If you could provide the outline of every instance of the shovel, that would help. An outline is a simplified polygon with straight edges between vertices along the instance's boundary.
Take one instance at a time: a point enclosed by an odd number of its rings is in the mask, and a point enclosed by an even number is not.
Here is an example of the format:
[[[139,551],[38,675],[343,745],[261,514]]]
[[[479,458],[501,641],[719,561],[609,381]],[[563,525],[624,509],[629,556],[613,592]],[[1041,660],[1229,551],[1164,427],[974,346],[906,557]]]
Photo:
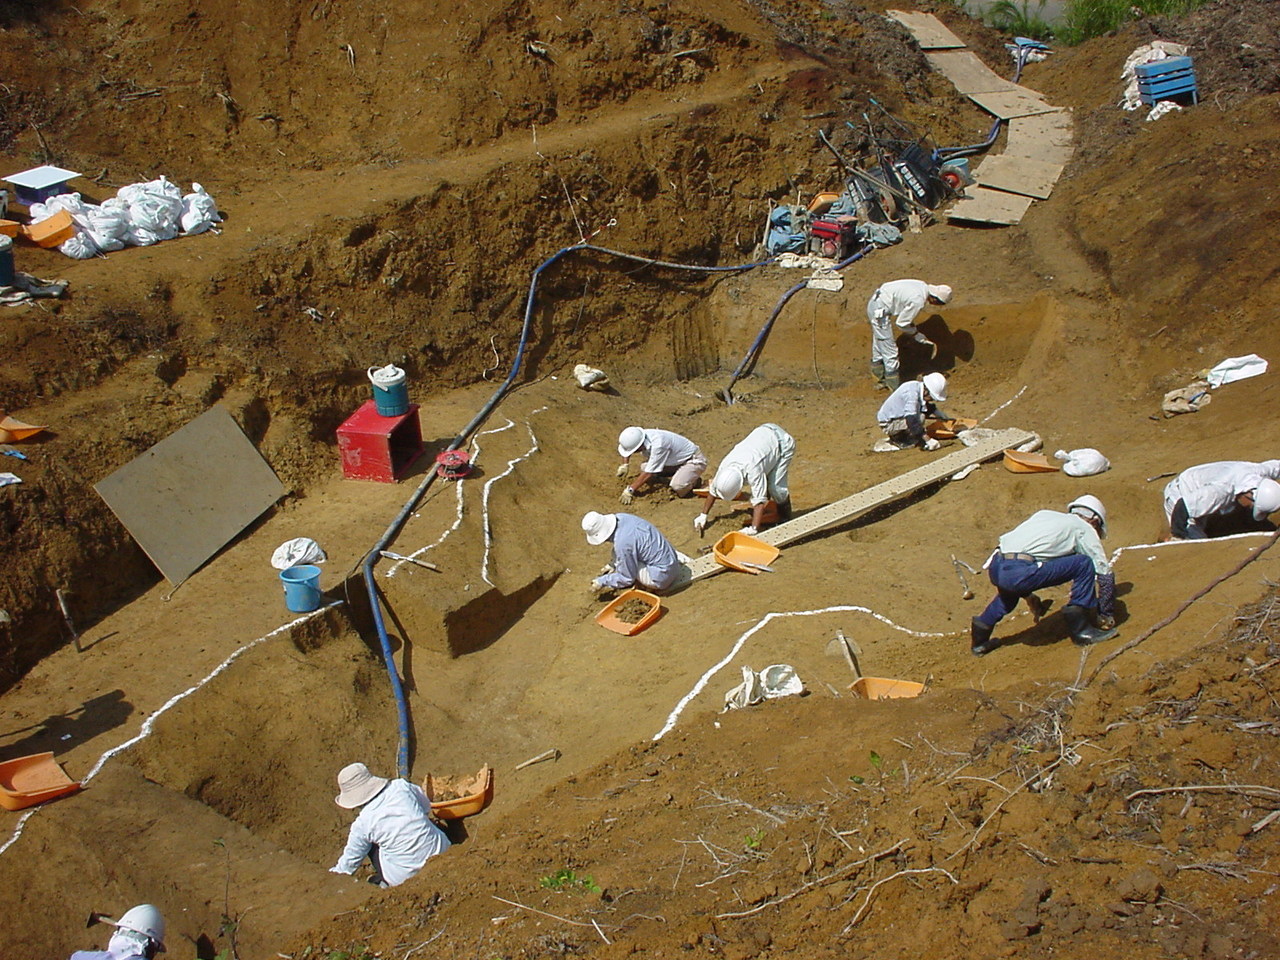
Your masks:
[[[836,636],[829,641],[826,646],[826,652],[830,655],[841,654],[848,664],[856,679],[861,679],[862,675],[856,658],[863,653],[857,643],[849,640],[841,630],[837,630]]]

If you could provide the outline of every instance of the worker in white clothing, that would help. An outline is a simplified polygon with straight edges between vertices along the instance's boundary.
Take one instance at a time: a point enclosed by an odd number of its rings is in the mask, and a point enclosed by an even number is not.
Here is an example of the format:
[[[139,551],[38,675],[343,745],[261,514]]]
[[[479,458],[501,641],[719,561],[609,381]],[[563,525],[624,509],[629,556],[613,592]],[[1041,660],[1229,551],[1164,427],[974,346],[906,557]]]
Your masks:
[[[341,808],[361,810],[350,828],[346,846],[336,865],[330,868],[332,873],[353,874],[367,855],[373,868],[369,882],[383,888],[398,886],[417,874],[428,859],[451,847],[450,839],[430,820],[431,810],[430,801],[420,787],[403,779],[390,780],[372,775],[364,763],[352,763],[338,773],[339,794],[334,800]]]
[[[612,540],[613,544],[612,560],[590,584],[591,593],[598,594],[608,590],[621,590],[637,585],[650,590],[664,591],[675,582],[680,571],[680,556],[671,544],[655,526],[642,518],[628,513],[604,514],[592,511],[583,516],[582,527],[589,544],[596,546]]]
[[[982,657],[1000,644],[991,637],[996,624],[1015,608],[1020,599],[1026,598],[1037,618],[1044,605],[1033,593],[1039,588],[1072,582],[1069,604],[1063,610],[1073,642],[1083,647],[1116,637],[1114,611],[1115,581],[1111,566],[1100,541],[1106,534],[1106,509],[1098,498],[1085,494],[1070,502],[1065,513],[1048,510],[1038,511],[1013,530],[1003,535],[986,566],[998,593],[985,610],[971,621],[971,652]],[[1096,611],[1097,627],[1091,622]]]
[[[159,910],[151,904],[141,904],[130,908],[116,922],[97,914],[90,914],[90,925],[100,920],[116,928],[105,951],[77,951],[71,955],[71,960],[151,960],[159,953],[164,952],[165,921]]]
[[[640,468],[641,472],[636,479],[624,487],[619,499],[622,504],[629,505],[646,482],[655,475],[668,475],[670,489],[680,498],[688,497],[707,467],[707,459],[698,446],[685,437],[667,430],[629,426],[619,434],[618,452],[622,459],[617,471],[617,476],[626,477],[631,456],[640,451],[646,458]]]
[[[783,521],[790,520],[792,513],[788,476],[795,449],[795,440],[777,424],[768,423],[756,428],[734,447],[722,461],[709,485],[702,512],[693,522],[700,536],[708,524],[710,512],[717,499],[734,501],[746,484],[749,488],[753,522],[742,531],[752,536],[763,527],[765,507],[769,500],[773,500]]]
[[[926,304],[941,306],[949,302],[952,296],[952,288],[943,284],[930,284],[914,279],[901,279],[882,284],[867,303],[867,315],[872,332],[871,371],[879,387],[893,390],[900,385],[899,356],[896,338],[898,330],[911,336],[914,340],[930,349],[930,359],[936,354],[937,346],[915,327],[915,319]]]
[[[877,452],[890,452],[917,446],[930,451],[940,447],[939,441],[926,435],[924,419],[951,419],[935,405],[947,399],[947,380],[941,373],[934,372],[925,375],[921,380],[913,380],[899,385],[882,404],[877,414],[878,423],[886,434],[886,438],[876,443],[873,448]]]
[[[1260,462],[1224,461],[1202,464],[1184,470],[1164,488],[1164,506],[1171,536],[1177,539],[1205,539],[1232,533],[1273,528],[1266,518],[1280,507],[1280,459]]]

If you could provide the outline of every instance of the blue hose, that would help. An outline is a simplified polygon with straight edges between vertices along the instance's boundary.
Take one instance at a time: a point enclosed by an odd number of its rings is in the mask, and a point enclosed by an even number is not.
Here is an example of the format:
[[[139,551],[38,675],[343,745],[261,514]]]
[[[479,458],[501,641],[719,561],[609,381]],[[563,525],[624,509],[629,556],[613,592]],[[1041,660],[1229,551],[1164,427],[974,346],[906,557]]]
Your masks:
[[[436,471],[430,470],[378,541],[367,554],[362,564],[362,572],[375,627],[397,707],[399,731],[397,758],[398,777],[408,779],[410,772],[411,726],[407,702],[394,660],[392,648],[383,617],[372,568],[403,526],[436,478]],[[519,340],[509,374],[469,423],[457,434],[448,446],[447,451],[459,449],[489,416],[510,389],[521,368],[531,328],[539,278],[545,270],[568,254],[580,251],[592,251],[650,266],[709,273],[749,270],[772,262],[772,258],[737,266],[707,267],[680,264],[629,254],[584,242],[563,248],[539,265],[532,274]]]

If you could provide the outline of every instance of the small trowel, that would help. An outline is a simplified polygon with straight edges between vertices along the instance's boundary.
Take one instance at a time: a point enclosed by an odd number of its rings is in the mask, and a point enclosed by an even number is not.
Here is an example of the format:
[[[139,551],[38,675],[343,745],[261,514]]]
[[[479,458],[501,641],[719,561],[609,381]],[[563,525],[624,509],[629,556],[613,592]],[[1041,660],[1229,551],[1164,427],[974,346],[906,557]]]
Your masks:
[[[840,655],[844,657],[856,679],[861,679],[862,675],[857,659],[862,653],[861,649],[857,643],[848,639],[842,630],[837,630],[835,637],[827,642],[826,651],[828,655]]]

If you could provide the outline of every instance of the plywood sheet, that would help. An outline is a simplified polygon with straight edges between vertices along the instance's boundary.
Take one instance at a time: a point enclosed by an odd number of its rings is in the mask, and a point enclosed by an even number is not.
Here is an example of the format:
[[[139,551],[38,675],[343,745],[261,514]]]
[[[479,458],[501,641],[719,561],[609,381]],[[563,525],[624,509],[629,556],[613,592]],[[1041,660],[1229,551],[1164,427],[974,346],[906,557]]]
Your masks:
[[[936,17],[931,14],[896,10],[888,10],[887,15],[903,25],[918,43],[922,50],[963,48],[966,44],[954,34]]]
[[[285,493],[284,486],[226,410],[215,406],[95,485],[96,490],[171,584],[181,583]]]
[[[1017,91],[1025,89],[998,75],[968,49],[926,53],[926,58],[935,71],[941,74],[953,83],[961,94],[1004,91]]]
[[[968,196],[956,202],[946,213],[947,220],[960,220],[1012,226],[1020,221],[1033,201],[1030,197],[976,186],[967,188]]]
[[[758,538],[768,544],[781,547],[853,518],[874,508],[951,476],[968,466],[990,459],[1032,438],[1034,434],[1018,429],[1006,429],[972,447],[963,447],[898,476],[762,532]],[[672,590],[680,589],[692,582],[728,570],[708,554],[691,561]],[[775,573],[760,576],[779,576],[784,569],[775,563]],[[911,457],[909,452],[902,457]]]
[[[1008,120],[1020,117],[1053,112],[1057,112],[1059,108],[1052,106],[1024,87],[1013,90],[967,94],[971,99],[985,110],[1002,119]]]
[[[1039,199],[1047,199],[1063,169],[1063,164],[1035,160],[1020,156],[1004,154],[986,157],[973,171],[980,186],[1007,191]]]
[[[1071,146],[1073,142],[1073,117],[1069,110],[1055,108],[1051,111],[1012,119],[1009,124],[1009,141],[1017,140],[1040,141],[1062,146]]]

